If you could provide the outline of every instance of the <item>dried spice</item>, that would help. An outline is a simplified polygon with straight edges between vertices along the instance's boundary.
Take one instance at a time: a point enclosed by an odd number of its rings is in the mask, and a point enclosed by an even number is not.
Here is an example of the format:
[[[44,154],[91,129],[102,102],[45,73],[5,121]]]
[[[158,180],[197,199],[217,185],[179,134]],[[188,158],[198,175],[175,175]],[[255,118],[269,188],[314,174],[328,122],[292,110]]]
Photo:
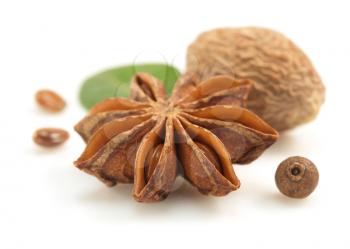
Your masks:
[[[80,169],[95,176],[109,186],[119,183],[134,183],[133,196],[137,201],[146,202],[158,201],[164,199],[172,189],[175,178],[181,172],[186,179],[202,193],[218,196],[225,195],[239,187],[240,183],[232,167],[232,163],[248,163],[255,159],[278,138],[278,133],[256,115],[242,107],[250,89],[250,82],[246,80],[235,80],[229,77],[221,76],[214,77],[203,82],[197,86],[193,85],[192,77],[187,76],[182,78],[176,83],[172,97],[167,98],[163,84],[155,78],[147,74],[139,73],[132,80],[129,99],[118,98],[110,99],[96,105],[84,119],[76,125],[75,129],[87,143],[87,147],[75,164]]]
[[[36,130],[33,136],[33,141],[37,144],[41,146],[48,147],[54,147],[62,144],[66,141],[67,141],[69,137],[69,133],[66,131],[62,129],[56,128],[43,128]]]
[[[45,110],[53,112],[58,112],[64,109],[66,103],[63,98],[56,93],[50,90],[41,90],[36,93],[35,98],[38,105],[45,109]]]
[[[311,62],[301,49],[296,46],[293,42],[280,33],[268,29],[258,28],[221,28],[202,33],[189,47],[187,53],[187,72],[196,74],[199,78],[199,82],[215,75],[229,75],[235,78],[247,78],[255,81],[247,102],[247,107],[276,129],[280,131],[292,128],[315,118],[325,97],[325,88],[319,76]]]
[[[315,165],[309,160],[303,157],[296,156],[285,159],[279,166],[276,172],[275,178],[276,184],[281,193],[289,197],[296,198],[304,198],[310,195],[314,190],[317,186],[319,178],[319,174],[317,169]]]

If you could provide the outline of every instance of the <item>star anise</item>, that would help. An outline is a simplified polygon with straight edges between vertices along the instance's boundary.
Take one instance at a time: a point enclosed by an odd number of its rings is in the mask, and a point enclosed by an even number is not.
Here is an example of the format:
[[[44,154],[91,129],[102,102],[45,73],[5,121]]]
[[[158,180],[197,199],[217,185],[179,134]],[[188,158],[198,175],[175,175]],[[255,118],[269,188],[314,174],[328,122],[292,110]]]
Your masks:
[[[158,201],[164,199],[172,189],[173,184],[177,175],[181,174],[202,193],[221,196],[239,188],[240,183],[232,167],[232,163],[248,163],[255,159],[278,138],[278,133],[266,123],[254,114],[242,107],[249,92],[251,84],[249,80],[236,80],[226,76],[217,76],[198,84],[194,84],[189,77],[184,77],[176,83],[172,97],[167,98],[163,84],[155,78],[146,74],[140,73],[134,76],[131,85],[130,99],[118,98],[109,99],[95,106],[90,112],[90,114],[74,127],[87,143],[87,147],[75,164],[80,169],[95,176],[109,186],[119,183],[134,183],[133,194],[136,201],[147,202]]]

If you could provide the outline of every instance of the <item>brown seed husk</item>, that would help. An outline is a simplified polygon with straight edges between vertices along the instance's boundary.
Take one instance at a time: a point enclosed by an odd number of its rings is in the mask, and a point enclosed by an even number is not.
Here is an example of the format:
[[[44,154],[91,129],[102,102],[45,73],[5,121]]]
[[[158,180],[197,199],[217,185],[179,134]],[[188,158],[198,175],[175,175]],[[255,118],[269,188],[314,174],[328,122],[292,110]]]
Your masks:
[[[233,169],[231,155],[235,157],[233,162],[242,163],[250,162],[258,156],[278,138],[278,133],[258,117],[243,107],[251,85],[250,80],[236,80],[227,76],[214,77],[204,82],[197,87],[187,87],[189,81],[181,79],[174,88],[174,96],[167,98],[163,84],[151,76],[141,73],[133,78],[131,85],[131,93],[129,99],[118,98],[107,100],[95,106],[86,118],[74,127],[87,143],[86,149],[75,163],[78,168],[96,177],[110,187],[118,183],[134,183],[133,196],[138,202],[153,202],[165,199],[172,190],[174,182],[178,174],[182,173],[187,180],[202,193],[218,196],[223,196],[239,188],[240,182]],[[186,91],[182,91],[183,86],[186,86]]]

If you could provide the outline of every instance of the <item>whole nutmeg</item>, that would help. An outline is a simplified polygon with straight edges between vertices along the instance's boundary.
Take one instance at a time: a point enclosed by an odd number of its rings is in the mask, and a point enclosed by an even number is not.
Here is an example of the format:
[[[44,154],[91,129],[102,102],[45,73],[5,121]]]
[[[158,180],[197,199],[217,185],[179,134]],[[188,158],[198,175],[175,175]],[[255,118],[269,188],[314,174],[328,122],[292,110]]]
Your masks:
[[[317,186],[319,178],[319,174],[317,169],[315,165],[309,160],[303,157],[295,156],[286,159],[281,163],[277,169],[275,176],[275,181],[277,186],[281,193],[289,197],[296,198],[304,198],[310,195],[314,190]]]
[[[246,27],[248,28],[221,28],[202,33],[188,48],[187,55],[187,73],[195,75],[199,82],[214,75],[228,75],[238,78],[246,78],[255,81],[247,102],[247,107],[261,117],[277,130],[281,131],[292,128],[315,118],[325,97],[325,88],[319,76],[308,57],[291,41],[280,33],[264,28]]]

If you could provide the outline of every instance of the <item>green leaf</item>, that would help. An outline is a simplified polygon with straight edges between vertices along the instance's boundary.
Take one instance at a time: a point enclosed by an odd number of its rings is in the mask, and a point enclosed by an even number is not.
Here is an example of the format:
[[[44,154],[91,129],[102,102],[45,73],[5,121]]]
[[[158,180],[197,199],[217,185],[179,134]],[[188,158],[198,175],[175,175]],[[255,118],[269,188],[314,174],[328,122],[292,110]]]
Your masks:
[[[80,101],[85,108],[89,109],[99,102],[111,97],[128,97],[129,93],[130,82],[134,74],[138,72],[143,72],[148,73],[163,81],[168,94],[170,94],[176,81],[180,75],[180,71],[175,67],[165,64],[141,64],[137,65],[130,65],[113,68],[94,75],[83,82],[80,92]]]

